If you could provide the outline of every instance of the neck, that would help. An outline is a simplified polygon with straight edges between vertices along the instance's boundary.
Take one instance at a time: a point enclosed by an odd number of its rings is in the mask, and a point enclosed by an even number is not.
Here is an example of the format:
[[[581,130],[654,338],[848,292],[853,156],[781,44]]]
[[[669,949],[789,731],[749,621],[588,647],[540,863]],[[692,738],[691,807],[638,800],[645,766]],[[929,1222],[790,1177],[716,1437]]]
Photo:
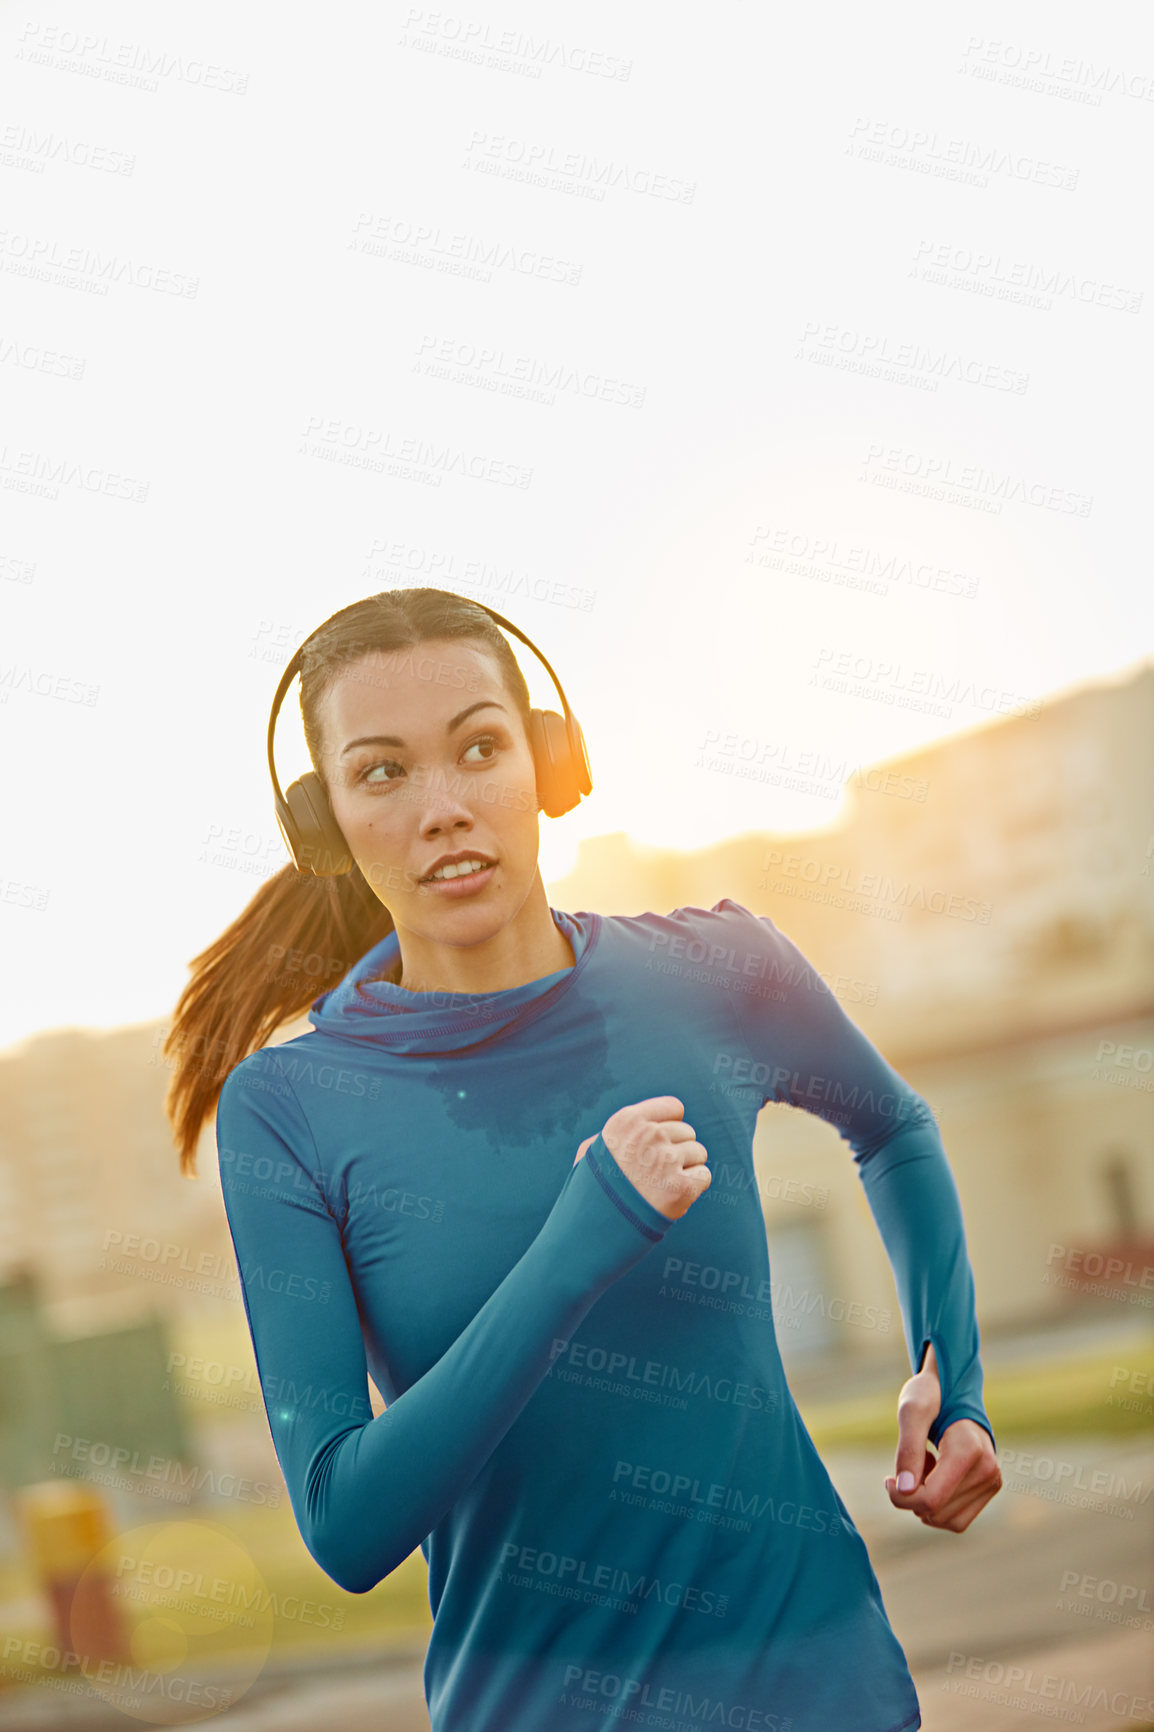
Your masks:
[[[553,918],[544,889],[538,879],[538,894],[528,899],[515,919],[482,943],[470,946],[436,944],[398,928],[400,954],[379,978],[414,994],[434,992],[480,994],[512,989],[576,965],[572,944]]]

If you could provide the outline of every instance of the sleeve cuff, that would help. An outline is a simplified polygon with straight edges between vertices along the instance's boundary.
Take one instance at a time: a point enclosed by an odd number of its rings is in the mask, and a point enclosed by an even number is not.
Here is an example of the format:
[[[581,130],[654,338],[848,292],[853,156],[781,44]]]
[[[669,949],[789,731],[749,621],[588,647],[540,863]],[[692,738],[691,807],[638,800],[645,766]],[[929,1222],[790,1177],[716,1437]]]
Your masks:
[[[936,1448],[940,1447],[941,1434],[959,1419],[970,1419],[981,1425],[989,1434],[996,1452],[997,1446],[990,1420],[981,1410],[967,1404],[953,1408],[949,1408],[937,1417],[930,1429],[929,1440]]]
[[[590,1168],[599,1183],[625,1217],[629,1220],[652,1242],[659,1240],[674,1222],[655,1208],[639,1191],[625,1174],[598,1133],[582,1158]]]

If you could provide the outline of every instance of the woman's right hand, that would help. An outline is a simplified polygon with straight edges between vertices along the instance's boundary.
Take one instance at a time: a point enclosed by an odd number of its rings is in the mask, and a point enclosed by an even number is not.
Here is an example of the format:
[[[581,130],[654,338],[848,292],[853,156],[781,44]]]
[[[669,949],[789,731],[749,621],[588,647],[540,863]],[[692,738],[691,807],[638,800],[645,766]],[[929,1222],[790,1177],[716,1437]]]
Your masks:
[[[652,1206],[671,1220],[679,1219],[712,1183],[706,1148],[696,1140],[693,1127],[684,1122],[684,1103],[675,1096],[658,1096],[625,1106],[610,1116],[599,1134],[623,1173]],[[595,1139],[594,1134],[581,1143],[574,1161],[575,1166]]]

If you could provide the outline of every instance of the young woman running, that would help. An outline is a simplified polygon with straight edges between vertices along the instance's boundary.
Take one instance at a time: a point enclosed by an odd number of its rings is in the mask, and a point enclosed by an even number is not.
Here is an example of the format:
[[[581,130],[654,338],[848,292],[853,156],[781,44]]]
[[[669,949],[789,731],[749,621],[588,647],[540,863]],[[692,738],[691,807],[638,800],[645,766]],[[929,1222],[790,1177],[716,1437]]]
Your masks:
[[[367,1593],[421,1547],[434,1622],[423,1675],[433,1732],[591,1732],[611,1717],[638,1726],[766,1732],[902,1732],[922,1725],[918,1699],[863,1542],[817,1453],[789,1390],[775,1337],[765,1225],[751,1148],[763,1104],[785,1101],[828,1120],[848,1144],[894,1272],[913,1374],[901,1391],[892,1503],[932,1526],[961,1533],[1002,1484],[983,1393],[973,1283],[956,1187],[931,1110],[853,1023],[794,944],[772,922],[733,901],[627,916],[551,909],[538,868],[539,811],[563,812],[590,783],[564,763],[570,717],[534,711],[515,655],[485,608],[442,590],[418,589],[374,595],[331,616],[301,648],[301,708],[315,778],[304,777],[335,860],[287,865],[194,965],[168,1041],[177,1064],[168,1101],[186,1173],[214,1101],[222,1189],[270,1430],[304,1544],[345,1591]],[[310,1006],[311,1033],[266,1048],[276,1028]],[[369,1374],[387,1406],[371,1415]]]

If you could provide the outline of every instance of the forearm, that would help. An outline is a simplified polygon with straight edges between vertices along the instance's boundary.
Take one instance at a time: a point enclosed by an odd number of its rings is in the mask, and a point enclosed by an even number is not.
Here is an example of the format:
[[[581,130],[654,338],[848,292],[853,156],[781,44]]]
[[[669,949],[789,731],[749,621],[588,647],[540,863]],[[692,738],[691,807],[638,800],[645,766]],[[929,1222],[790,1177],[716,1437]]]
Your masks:
[[[967,1417],[983,1425],[993,1440],[993,1430],[985,1409],[973,1276],[966,1243],[960,1199],[937,1125],[925,1103],[911,1091],[908,1100],[913,1110],[891,1138],[856,1161],[867,1200],[882,1237],[894,1273],[912,1372],[921,1369],[926,1342],[934,1345],[943,1403],[929,1434],[935,1446],[949,1423]]]
[[[349,1344],[333,1361],[335,1317],[303,1319],[271,1308],[261,1288],[245,1286],[246,1304],[257,1301],[249,1322],[266,1395],[266,1412],[302,1538],[315,1560],[346,1592],[368,1592],[403,1562],[441,1521],[475,1478],[545,1378],[558,1351],[609,1285],[647,1253],[671,1224],[639,1196],[599,1140],[568,1175],[552,1211],[523,1255],[441,1358],[375,1417],[343,1427],[324,1411],[270,1398],[292,1383],[313,1385],[341,1370],[340,1387],[352,1389],[358,1376],[350,1340],[356,1317],[351,1292],[341,1286],[334,1260],[341,1255],[332,1224],[297,1214],[294,1254],[299,1267],[330,1275]],[[232,1217],[243,1223],[240,1194],[233,1199]]]

